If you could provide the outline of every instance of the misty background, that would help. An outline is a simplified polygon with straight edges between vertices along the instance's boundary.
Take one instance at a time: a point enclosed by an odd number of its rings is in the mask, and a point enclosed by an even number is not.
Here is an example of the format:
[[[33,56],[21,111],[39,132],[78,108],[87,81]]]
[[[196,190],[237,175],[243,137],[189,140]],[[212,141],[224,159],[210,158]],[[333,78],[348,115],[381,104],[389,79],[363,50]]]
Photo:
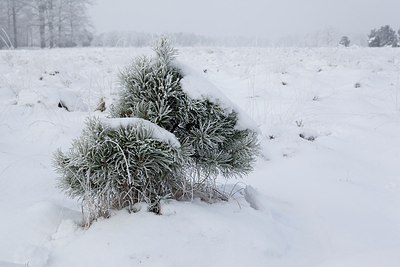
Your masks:
[[[166,35],[177,45],[185,46],[206,45],[237,46],[307,46],[312,47],[337,46],[342,36],[348,36],[352,45],[368,46],[368,36],[372,29],[378,29],[385,25],[390,25],[396,33],[400,26],[400,1],[392,0],[338,0],[334,1],[304,0],[300,1],[290,0],[273,1],[269,0],[217,0],[188,1],[182,0],[170,0],[166,1],[154,0],[142,1],[134,0],[0,0],[0,48],[32,47],[37,46],[46,47],[103,46],[149,46],[161,35]]]
[[[93,19],[93,23],[98,33],[117,31],[128,32],[171,33],[185,32],[220,39],[230,39],[242,37],[255,44],[280,45],[329,46],[336,45],[343,34],[349,36],[353,44],[367,45],[367,36],[371,29],[390,24],[396,31],[400,26],[400,1],[392,0],[341,0],[331,1],[309,0],[283,0],[279,1],[265,0],[221,0],[215,1],[211,0],[195,1],[175,0],[163,1],[151,0],[147,1],[131,0],[96,0],[90,13]]]

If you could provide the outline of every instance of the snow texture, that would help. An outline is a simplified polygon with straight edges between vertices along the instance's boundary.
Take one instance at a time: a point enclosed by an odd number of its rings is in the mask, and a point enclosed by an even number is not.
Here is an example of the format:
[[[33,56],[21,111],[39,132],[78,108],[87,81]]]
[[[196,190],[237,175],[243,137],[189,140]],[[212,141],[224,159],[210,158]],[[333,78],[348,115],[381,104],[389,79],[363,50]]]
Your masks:
[[[180,148],[180,143],[174,134],[155,124],[149,121],[139,118],[103,118],[99,121],[101,121],[102,125],[115,129],[120,127],[127,128],[128,126],[135,127],[142,127],[150,132],[152,137],[157,140],[171,145],[176,148]]]
[[[182,63],[178,61],[179,62],[175,62],[175,66],[180,69],[183,75],[183,79],[181,81],[181,85],[184,92],[190,97],[197,100],[208,99],[212,102],[219,104],[224,110],[228,114],[233,111],[237,113],[238,119],[237,125],[235,127],[239,130],[251,129],[255,132],[260,133],[260,131],[257,125],[251,118],[247,116],[245,112],[228,98],[213,84],[204,77],[201,76],[200,73],[187,65]]]
[[[150,48],[68,49],[0,51],[0,266],[64,267],[149,266],[178,266],[331,267],[400,266],[400,60],[400,49],[384,48],[376,49],[352,47],[311,49],[303,48],[180,48],[179,60],[208,80],[254,120],[261,130],[268,161],[260,159],[253,173],[242,180],[218,180],[222,189],[233,195],[232,201],[209,204],[196,200],[189,202],[163,201],[160,216],[143,210],[130,214],[126,211],[115,212],[110,219],[98,220],[88,230],[81,227],[81,210],[78,202],[65,197],[56,186],[57,176],[52,165],[52,155],[57,148],[69,149],[72,140],[80,136],[88,116],[107,117],[107,112],[94,111],[100,98],[104,98],[108,108],[118,96],[118,72],[139,54],[153,55]],[[69,112],[57,106],[64,93],[71,96],[72,103],[80,103]],[[187,82],[196,86],[198,81],[189,77]],[[316,137],[312,142],[299,136]]]

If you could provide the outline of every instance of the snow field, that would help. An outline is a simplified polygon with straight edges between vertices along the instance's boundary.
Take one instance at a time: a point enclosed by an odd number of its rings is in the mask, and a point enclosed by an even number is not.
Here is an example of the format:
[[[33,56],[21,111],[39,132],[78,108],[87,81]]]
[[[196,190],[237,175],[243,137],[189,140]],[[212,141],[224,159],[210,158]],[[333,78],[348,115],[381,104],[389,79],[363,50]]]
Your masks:
[[[191,203],[171,201],[162,204],[162,217],[142,211],[133,214],[118,210],[111,219],[95,222],[90,229],[82,229],[79,225],[81,218],[79,202],[64,197],[56,187],[57,177],[52,166],[52,154],[57,148],[68,149],[73,138],[79,137],[87,115],[106,116],[95,109],[103,97],[107,107],[116,99],[118,90],[118,72],[139,54],[151,54],[151,49],[67,49],[0,51],[0,266],[282,266],[400,266],[400,85],[399,81],[400,53],[399,49],[339,48],[304,49],[288,48],[253,49],[249,48],[181,48],[178,59],[210,81],[257,123],[263,135],[263,155],[252,174],[242,180],[220,181],[233,195],[232,202],[209,205],[196,200]],[[61,98],[71,112],[57,106]]]

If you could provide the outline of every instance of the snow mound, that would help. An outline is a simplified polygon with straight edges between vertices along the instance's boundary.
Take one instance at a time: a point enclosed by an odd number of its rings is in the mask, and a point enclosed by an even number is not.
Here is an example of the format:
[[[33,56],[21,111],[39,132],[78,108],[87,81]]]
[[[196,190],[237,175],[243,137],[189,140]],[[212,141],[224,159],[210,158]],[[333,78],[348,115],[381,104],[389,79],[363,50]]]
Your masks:
[[[25,264],[21,266],[27,266],[38,267],[45,266],[47,263],[49,259],[50,252],[47,248],[31,245],[25,245],[17,250],[15,253],[15,259],[19,262],[23,263]],[[17,265],[15,266],[19,266],[21,265]],[[10,265],[13,266],[15,265]]]
[[[0,103],[5,104],[9,103],[13,103],[15,100],[16,95],[14,91],[9,88],[2,88],[0,85]]]
[[[54,88],[41,88],[39,89],[26,89],[22,90],[18,93],[17,102],[18,105],[31,106],[31,107],[41,105],[47,108],[53,108],[60,107],[60,102],[62,102],[62,105],[72,112],[75,111],[88,111],[88,106],[83,102],[80,94],[76,92],[63,88],[62,89]]]
[[[256,122],[254,121],[243,111],[227,97],[212,83],[203,77],[202,78],[201,74],[185,64],[180,62],[176,62],[175,66],[182,71],[183,77],[181,81],[181,85],[183,90],[187,95],[193,99],[201,100],[202,99],[208,99],[213,102],[218,104],[224,109],[227,114],[231,113],[233,111],[237,113],[238,119],[236,129],[241,130],[250,129],[258,133],[260,133],[259,127],[258,127]]]
[[[251,207],[256,210],[264,210],[264,208],[262,204],[260,202],[258,198],[258,194],[259,194],[256,189],[249,185],[247,185],[244,190],[244,196],[245,200],[249,203],[250,207]]]
[[[137,118],[103,118],[99,120],[103,123],[101,124],[111,128],[116,129],[120,127],[124,127],[125,128],[129,126],[138,127],[142,127],[150,131],[152,138],[157,140],[171,145],[176,148],[180,148],[180,143],[174,134],[155,124],[149,121],[143,119]]]

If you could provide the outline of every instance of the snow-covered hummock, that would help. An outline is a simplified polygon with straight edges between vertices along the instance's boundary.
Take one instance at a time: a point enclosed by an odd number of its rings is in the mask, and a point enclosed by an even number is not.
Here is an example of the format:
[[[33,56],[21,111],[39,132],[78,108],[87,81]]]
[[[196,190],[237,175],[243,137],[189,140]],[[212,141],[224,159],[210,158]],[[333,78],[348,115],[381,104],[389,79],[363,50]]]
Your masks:
[[[137,127],[141,127],[147,129],[151,133],[151,137],[157,140],[171,145],[176,148],[180,148],[180,143],[174,134],[155,124],[149,121],[139,118],[100,118],[102,125],[110,127],[114,129],[121,127],[125,128],[129,126]]]
[[[22,90],[18,93],[17,104],[19,105],[32,106],[40,105],[46,108],[59,107],[59,103],[62,102],[69,111],[88,111],[89,107],[82,99],[82,94],[70,90],[65,88],[48,88],[44,87],[39,89],[32,89]]]
[[[187,95],[193,99],[201,100],[202,99],[208,99],[212,102],[219,104],[224,110],[228,115],[233,111],[237,113],[238,120],[235,129],[242,130],[249,129],[255,132],[260,133],[259,127],[258,127],[256,122],[252,119],[225,95],[212,83],[206,79],[198,72],[184,63],[177,61],[174,65],[179,69],[180,69],[183,75],[183,79],[181,81],[181,85],[183,90]]]

